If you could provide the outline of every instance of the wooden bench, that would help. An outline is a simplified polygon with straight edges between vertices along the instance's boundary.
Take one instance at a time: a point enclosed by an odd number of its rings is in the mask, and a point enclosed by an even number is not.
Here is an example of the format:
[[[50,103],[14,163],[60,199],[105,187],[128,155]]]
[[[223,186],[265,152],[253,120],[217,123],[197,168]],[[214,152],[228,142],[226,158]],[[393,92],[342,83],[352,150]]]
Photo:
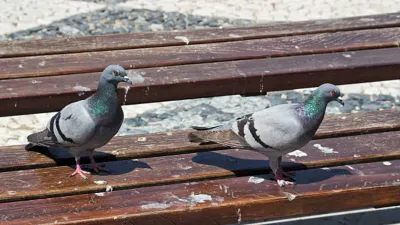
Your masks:
[[[105,162],[112,174],[91,175],[88,180],[68,177],[74,164],[73,157],[64,150],[37,152],[25,151],[23,146],[0,146],[0,224],[234,224],[240,222],[304,215],[370,207],[380,207],[400,204],[400,112],[395,110],[326,116],[313,141],[301,150],[304,154],[284,156],[284,168],[296,172],[297,185],[280,188],[271,178],[266,156],[246,150],[229,149],[215,144],[203,145],[187,142],[187,130],[143,135],[116,137],[107,145],[96,151],[96,160]],[[59,110],[66,104],[85,98],[95,90],[100,72],[109,64],[119,64],[144,77],[144,82],[126,89],[119,88],[121,103],[129,104],[236,94],[255,95],[270,91],[317,86],[322,83],[344,84],[396,79],[400,79],[400,14],[381,15],[334,20],[274,24],[256,27],[131,34],[5,42],[0,44],[0,116],[19,115]],[[82,163],[88,163],[88,158],[83,158]]]

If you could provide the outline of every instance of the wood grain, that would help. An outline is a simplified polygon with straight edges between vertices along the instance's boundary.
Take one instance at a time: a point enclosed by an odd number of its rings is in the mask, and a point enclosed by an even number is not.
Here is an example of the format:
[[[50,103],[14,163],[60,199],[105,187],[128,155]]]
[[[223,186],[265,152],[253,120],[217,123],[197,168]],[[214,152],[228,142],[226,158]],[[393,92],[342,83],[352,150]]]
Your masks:
[[[317,86],[326,82],[337,84],[342,84],[377,81],[395,79],[399,79],[400,61],[400,53],[399,48],[383,49],[368,50],[343,53],[329,53],[323,54],[264,59],[246,60],[227,62],[211,63],[195,65],[187,65],[130,70],[131,75],[139,74],[145,78],[143,83],[133,85],[129,90],[124,101],[125,89],[118,90],[121,101],[126,104],[131,104],[160,101],[238,94],[254,95],[271,91]],[[96,90],[99,77],[99,73],[84,74],[5,80],[0,80],[0,116],[16,115],[55,111],[72,102],[86,98]]]
[[[111,174],[103,173],[99,175],[91,175],[89,180],[84,180],[79,177],[67,178],[73,172],[72,168],[65,166],[19,171],[4,172],[0,173],[0,202],[4,202],[72,195],[83,193],[91,193],[104,191],[107,186],[112,186],[115,190],[184,182],[214,179],[228,177],[260,174],[269,172],[268,158],[259,153],[246,150],[224,150],[216,152],[206,152],[141,159],[137,160],[126,160],[106,163],[107,167],[111,170]],[[400,132],[392,132],[317,140],[311,142],[301,149],[307,156],[288,155],[284,157],[284,168],[290,171],[309,168],[326,167],[379,161],[400,159]],[[332,149],[333,153],[326,153],[320,150],[317,145]],[[96,185],[93,181],[104,180],[108,183],[104,185]],[[12,196],[7,191],[13,191]]]
[[[99,161],[107,161],[153,157],[186,153],[211,151],[225,148],[217,144],[205,145],[199,145],[196,143],[190,143],[187,138],[189,130],[185,131],[173,131],[165,133],[160,133],[119,137],[115,137],[105,146],[99,149],[95,153],[95,158]],[[353,114],[330,115],[325,118],[322,123],[314,138],[317,139],[349,135],[355,135],[365,133],[383,132],[399,130],[400,126],[400,111],[390,111],[369,112]],[[49,167],[60,165],[75,165],[74,157],[65,150],[44,150],[37,152],[24,150],[24,146],[4,146],[0,148],[0,171],[5,171],[36,168]],[[83,156],[82,163],[89,163],[87,158]],[[143,139],[144,137],[146,141],[138,141]]]
[[[98,36],[58,38],[37,40],[0,42],[0,58],[23,56],[29,56],[49,54],[59,54],[85,52],[143,48],[173,46],[187,44],[175,37],[187,37],[190,45],[198,44],[233,41],[266,38],[285,36],[300,35],[327,32],[334,32],[352,30],[369,29],[391,27],[396,27],[400,25],[399,13],[388,14],[367,16],[330,20],[323,20],[283,23],[275,23],[254,27],[214,29],[161,32],[122,34]]]
[[[384,166],[382,162],[338,167],[331,168],[327,170],[318,169],[298,171],[299,185],[282,188],[278,187],[274,181],[268,180],[268,176],[260,176],[262,182],[258,184],[247,182],[255,178],[244,177],[149,187],[110,192],[98,195],[90,194],[0,204],[0,211],[2,224],[34,224],[53,223],[72,224],[189,224],[194,221],[198,224],[228,224],[263,219],[329,212],[364,207],[375,207],[399,204],[400,200],[399,195],[400,161],[391,161],[391,166]]]
[[[111,64],[118,64],[128,69],[179,65],[226,61],[272,57],[280,57],[285,56],[357,50],[374,48],[395,47],[399,46],[400,38],[400,28],[386,28],[380,29],[326,33],[275,38],[209,44],[140,49],[68,54],[44,56],[36,56],[4,59],[0,59],[0,79],[18,78],[94,72],[100,72],[107,66]]]

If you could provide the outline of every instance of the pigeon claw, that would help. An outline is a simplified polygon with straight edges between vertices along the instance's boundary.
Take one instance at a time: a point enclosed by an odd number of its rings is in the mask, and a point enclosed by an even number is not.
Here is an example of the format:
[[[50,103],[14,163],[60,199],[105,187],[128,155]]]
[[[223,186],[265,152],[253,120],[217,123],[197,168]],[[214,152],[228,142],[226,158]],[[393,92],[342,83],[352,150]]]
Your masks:
[[[109,169],[105,167],[105,164],[101,164],[95,163],[91,165],[91,168],[94,172],[99,173],[101,171],[110,172],[110,170]]]
[[[89,178],[84,174],[90,174],[90,172],[82,170],[80,167],[81,166],[77,166],[76,170],[69,176],[72,177],[76,175],[77,174],[79,174],[83,179],[87,180]]]
[[[293,185],[296,183],[289,181],[277,179],[277,182],[280,187],[282,187],[288,185]]]
[[[275,174],[275,178],[277,182],[280,187],[288,185],[293,185],[296,183],[289,181],[285,180],[284,177],[288,178],[289,179],[294,181],[295,180],[293,172],[286,172],[279,168],[277,172]]]

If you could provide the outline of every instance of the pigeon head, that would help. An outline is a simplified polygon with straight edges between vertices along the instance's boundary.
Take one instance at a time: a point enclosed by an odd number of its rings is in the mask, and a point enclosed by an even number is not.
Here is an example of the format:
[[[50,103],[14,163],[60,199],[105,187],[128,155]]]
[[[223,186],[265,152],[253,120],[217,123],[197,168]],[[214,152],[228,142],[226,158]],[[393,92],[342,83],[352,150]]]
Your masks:
[[[110,83],[117,84],[121,82],[125,82],[129,84],[132,84],[132,82],[128,76],[126,70],[122,67],[118,65],[110,65],[106,67],[101,76],[101,79]]]
[[[316,93],[320,94],[320,96],[324,99],[326,103],[328,103],[332,101],[336,101],[342,105],[344,105],[344,103],[342,99],[340,99],[341,94],[339,88],[332,84],[326,83],[324,84],[323,84],[317,88]]]
[[[326,83],[318,87],[307,99],[302,105],[304,111],[307,118],[323,118],[323,116],[325,112],[327,104],[332,101],[336,101],[343,105],[344,105],[344,102],[339,98],[341,95],[340,91],[335,85]]]

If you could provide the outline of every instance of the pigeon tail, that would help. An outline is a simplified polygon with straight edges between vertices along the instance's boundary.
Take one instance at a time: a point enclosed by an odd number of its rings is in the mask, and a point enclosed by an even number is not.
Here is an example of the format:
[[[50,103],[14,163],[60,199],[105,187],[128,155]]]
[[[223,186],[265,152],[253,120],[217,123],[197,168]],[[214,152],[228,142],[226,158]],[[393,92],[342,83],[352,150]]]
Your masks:
[[[188,138],[190,142],[199,143],[203,143],[204,141],[204,139],[198,136],[196,133],[192,132],[188,134]]]
[[[28,142],[33,143],[39,143],[45,139],[45,137],[49,137],[49,133],[50,133],[46,128],[45,130],[35,133],[32,134],[27,137]]]
[[[53,133],[47,129],[44,130],[36,133],[34,133],[32,134],[27,137],[28,142],[34,145],[46,147],[49,147],[56,144],[52,138],[53,137]]]
[[[188,134],[188,138],[191,142],[200,143],[208,143],[210,142],[220,144],[227,147],[240,148],[251,148],[242,137],[239,136],[231,130],[198,130],[200,131],[195,131]]]

